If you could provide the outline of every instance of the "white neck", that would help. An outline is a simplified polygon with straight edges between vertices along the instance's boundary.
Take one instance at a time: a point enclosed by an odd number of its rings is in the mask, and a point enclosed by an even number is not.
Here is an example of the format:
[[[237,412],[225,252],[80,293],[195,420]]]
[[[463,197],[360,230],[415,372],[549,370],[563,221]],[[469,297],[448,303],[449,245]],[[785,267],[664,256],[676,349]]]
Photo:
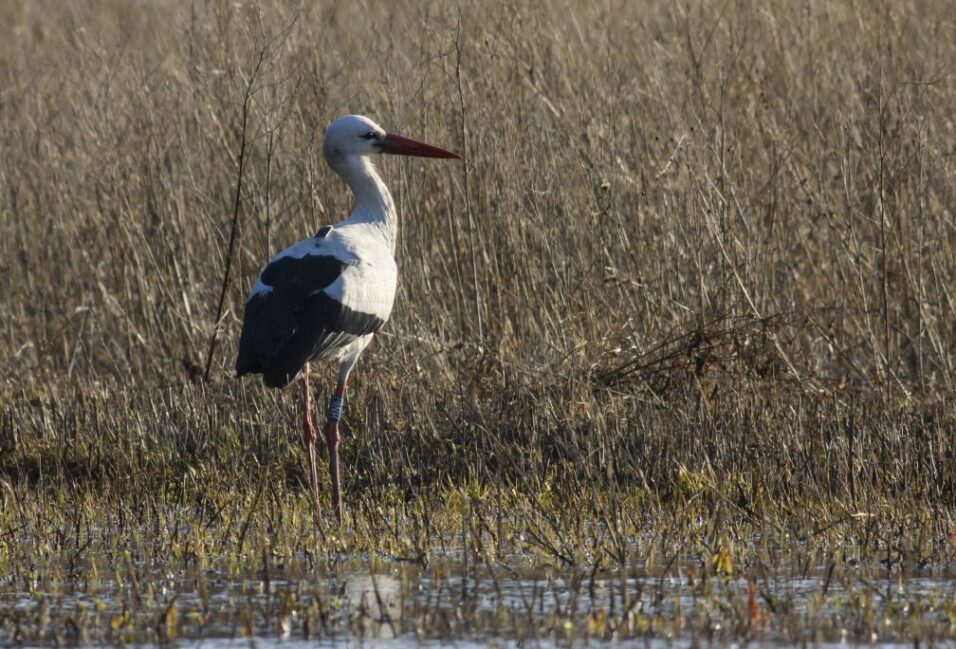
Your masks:
[[[330,166],[349,186],[355,197],[355,205],[350,217],[342,223],[366,223],[380,228],[390,248],[394,250],[397,238],[398,216],[390,192],[371,161],[366,156],[347,155],[327,160]]]

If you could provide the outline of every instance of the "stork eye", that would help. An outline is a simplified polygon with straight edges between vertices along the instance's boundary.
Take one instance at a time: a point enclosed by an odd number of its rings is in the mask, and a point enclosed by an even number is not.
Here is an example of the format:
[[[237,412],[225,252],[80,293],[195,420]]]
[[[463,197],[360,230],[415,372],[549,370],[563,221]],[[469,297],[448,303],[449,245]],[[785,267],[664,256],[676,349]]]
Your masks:
[[[374,131],[370,131],[360,136],[363,139],[369,140],[378,139],[378,133]]]

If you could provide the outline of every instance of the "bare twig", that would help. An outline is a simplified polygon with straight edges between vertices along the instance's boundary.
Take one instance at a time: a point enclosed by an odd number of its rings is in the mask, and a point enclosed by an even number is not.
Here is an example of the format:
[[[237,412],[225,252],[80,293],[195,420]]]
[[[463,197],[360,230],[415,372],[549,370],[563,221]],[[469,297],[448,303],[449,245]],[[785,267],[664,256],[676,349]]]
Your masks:
[[[258,53],[251,73],[245,88],[242,107],[237,175],[233,207],[233,213],[229,243],[225,263],[224,271],[213,330],[210,340],[204,374],[204,381],[209,380],[220,328],[225,300],[229,282],[234,250],[239,229],[239,223],[243,178],[246,158],[247,144],[247,129],[252,97],[262,66],[268,46],[263,46]]]

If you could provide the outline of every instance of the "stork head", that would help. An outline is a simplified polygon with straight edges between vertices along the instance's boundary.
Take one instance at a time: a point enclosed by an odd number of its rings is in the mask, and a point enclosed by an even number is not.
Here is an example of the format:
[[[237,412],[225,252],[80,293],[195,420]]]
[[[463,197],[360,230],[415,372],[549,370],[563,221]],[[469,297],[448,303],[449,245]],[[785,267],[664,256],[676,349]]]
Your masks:
[[[326,129],[323,145],[323,152],[326,159],[330,164],[339,161],[348,156],[366,156],[382,153],[435,158],[461,158],[452,152],[393,133],[388,133],[380,126],[367,117],[356,115],[348,115],[337,119]]]

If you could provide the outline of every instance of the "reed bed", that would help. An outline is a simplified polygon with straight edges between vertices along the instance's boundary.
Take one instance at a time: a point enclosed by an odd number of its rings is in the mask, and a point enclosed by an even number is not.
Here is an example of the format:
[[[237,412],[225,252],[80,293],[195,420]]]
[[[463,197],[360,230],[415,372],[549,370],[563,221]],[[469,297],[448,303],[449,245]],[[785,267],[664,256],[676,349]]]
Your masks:
[[[6,3],[0,14],[0,642],[161,642],[183,635],[280,633],[284,614],[298,635],[365,634],[355,601],[333,613],[315,578],[346,582],[343,565],[393,577],[406,611],[389,624],[427,640],[503,628],[511,639],[678,637],[799,641],[896,639],[933,642],[956,635],[952,581],[956,564],[956,429],[953,407],[956,337],[956,129],[953,18],[945,0],[861,3],[651,2],[413,3],[156,3],[109,1]],[[399,298],[392,319],[352,376],[343,449],[346,525],[309,524],[295,390],[268,391],[231,373],[244,296],[272,253],[349,213],[349,194],[321,160],[320,135],[334,116],[364,112],[386,126],[460,151],[463,164],[381,161],[401,213]],[[468,578],[490,585],[526,567],[543,590],[564,588],[575,601],[528,594],[526,614],[469,605]],[[205,571],[241,578],[235,607],[218,617],[209,607]],[[458,616],[407,589],[430,575],[456,593]],[[814,601],[767,586],[782,576],[815,579]],[[288,587],[259,600],[244,592],[278,570]],[[665,583],[678,572],[693,575],[681,596],[701,597],[692,610]],[[922,575],[943,586],[924,592],[886,586]],[[50,606],[18,608],[8,596],[43,591]],[[175,591],[200,593],[187,604],[157,590],[165,570]],[[320,393],[332,387],[328,367],[313,370]],[[365,611],[380,627],[388,617],[368,602]],[[75,592],[95,593],[78,609]]]

